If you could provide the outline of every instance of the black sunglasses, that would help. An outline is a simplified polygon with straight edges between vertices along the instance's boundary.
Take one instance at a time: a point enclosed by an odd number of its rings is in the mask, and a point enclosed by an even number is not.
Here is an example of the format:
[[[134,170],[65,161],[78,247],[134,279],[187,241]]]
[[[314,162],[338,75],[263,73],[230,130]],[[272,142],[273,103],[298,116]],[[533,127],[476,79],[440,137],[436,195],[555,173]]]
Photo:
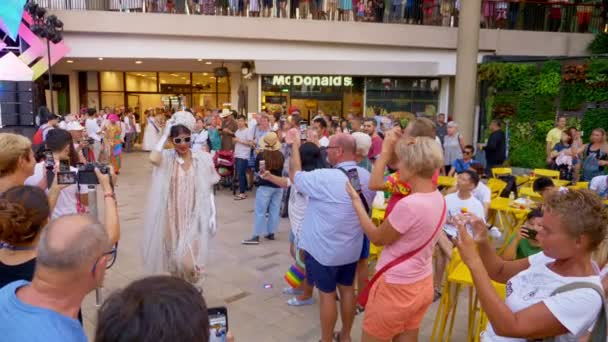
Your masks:
[[[187,144],[191,142],[191,138],[189,135],[188,137],[180,138],[179,137],[173,138],[174,145],[175,144],[181,144],[182,142]]]

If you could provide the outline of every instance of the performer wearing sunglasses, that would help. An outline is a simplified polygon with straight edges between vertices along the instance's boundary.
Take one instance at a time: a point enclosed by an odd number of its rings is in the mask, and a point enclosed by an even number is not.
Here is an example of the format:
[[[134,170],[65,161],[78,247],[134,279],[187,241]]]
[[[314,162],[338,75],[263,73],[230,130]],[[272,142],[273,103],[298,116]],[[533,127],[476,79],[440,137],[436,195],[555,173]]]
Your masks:
[[[196,285],[201,278],[208,249],[208,240],[216,231],[216,215],[213,191],[213,185],[219,181],[219,176],[216,171],[210,154],[199,149],[191,149],[192,131],[196,122],[194,117],[190,112],[182,111],[174,114],[167,123],[164,132],[155,149],[150,155],[150,160],[154,167],[145,221],[145,234],[143,243],[144,265],[148,273],[163,273],[168,272]],[[174,149],[164,149],[167,139]]]

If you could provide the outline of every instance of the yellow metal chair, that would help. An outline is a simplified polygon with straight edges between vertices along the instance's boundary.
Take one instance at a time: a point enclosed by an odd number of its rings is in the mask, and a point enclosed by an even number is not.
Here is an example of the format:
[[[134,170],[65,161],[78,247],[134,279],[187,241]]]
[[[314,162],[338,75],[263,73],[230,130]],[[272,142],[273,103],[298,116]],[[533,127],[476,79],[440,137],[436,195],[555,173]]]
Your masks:
[[[569,188],[575,190],[588,189],[589,187],[589,182],[577,182],[577,183],[568,187]]]
[[[543,200],[542,196],[536,192],[535,193],[531,187],[522,187],[519,191],[519,195],[522,197],[527,197],[534,201],[539,202]]]
[[[450,188],[456,185],[456,178],[454,177],[444,176],[440,176],[439,175],[437,184],[440,186],[447,187],[445,188]]]
[[[555,180],[559,180],[560,174],[560,172],[556,170],[544,169],[535,169],[533,170],[534,176],[531,178],[543,177],[547,177]]]
[[[446,278],[443,288],[443,294],[436,315],[432,331],[431,341],[451,341],[460,291],[464,287],[469,287],[468,316],[468,334],[467,341],[473,341],[478,342],[480,333],[484,330],[487,324],[487,318],[479,306],[474,290],[472,277],[468,268],[461,260],[458,250],[454,249],[452,257],[446,269]],[[506,291],[504,284],[497,283],[493,282],[493,285],[499,295],[504,299]]]
[[[503,167],[498,167],[496,168],[492,168],[492,176],[493,178],[497,178],[500,176],[511,175],[513,174],[512,169],[513,168]]]
[[[493,199],[499,196],[503,192],[507,185],[507,183],[499,179],[495,178],[490,178],[492,179],[489,179],[487,184],[491,192],[491,198]]]

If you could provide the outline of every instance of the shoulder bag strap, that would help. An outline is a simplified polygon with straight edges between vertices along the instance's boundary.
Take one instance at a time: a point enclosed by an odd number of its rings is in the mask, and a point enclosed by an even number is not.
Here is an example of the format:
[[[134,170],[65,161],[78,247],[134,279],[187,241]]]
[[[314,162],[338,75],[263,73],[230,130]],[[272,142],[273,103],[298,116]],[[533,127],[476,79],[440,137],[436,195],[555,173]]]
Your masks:
[[[361,191],[358,192],[360,199],[361,199],[365,209],[369,216],[370,212],[370,209],[366,199]],[[341,171],[347,176],[347,180],[349,178],[346,170],[342,168],[337,168]],[[350,179],[349,180],[350,182]]]
[[[598,285],[593,283],[587,282],[575,282],[567,284],[556,289],[551,295],[552,296],[563,293],[579,289],[589,288],[595,291],[599,294],[602,299],[602,307],[599,313],[591,333],[591,337],[590,341],[593,342],[606,341],[606,337],[608,333],[608,324],[607,320],[608,316],[608,308],[606,305],[604,294],[604,289]]]
[[[439,221],[433,233],[426,242],[416,249],[412,251],[408,252],[393,260],[376,272],[372,279],[370,281],[369,286],[371,287],[372,285],[380,276],[391,268],[411,258],[416,255],[429,245],[433,240],[443,225],[444,220],[446,215],[446,203],[444,199],[442,213]]]

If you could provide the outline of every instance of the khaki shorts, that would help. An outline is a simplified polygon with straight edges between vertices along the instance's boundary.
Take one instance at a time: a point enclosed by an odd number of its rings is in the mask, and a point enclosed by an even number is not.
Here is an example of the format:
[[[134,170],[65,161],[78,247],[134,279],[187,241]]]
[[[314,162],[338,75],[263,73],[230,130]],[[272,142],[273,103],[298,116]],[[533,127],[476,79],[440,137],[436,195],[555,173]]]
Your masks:
[[[432,303],[434,293],[432,276],[411,284],[387,284],[383,275],[373,286],[370,292],[369,299],[365,309],[365,314],[363,324],[363,330],[368,334],[379,339],[388,340],[404,332],[418,329],[429,307]]]

